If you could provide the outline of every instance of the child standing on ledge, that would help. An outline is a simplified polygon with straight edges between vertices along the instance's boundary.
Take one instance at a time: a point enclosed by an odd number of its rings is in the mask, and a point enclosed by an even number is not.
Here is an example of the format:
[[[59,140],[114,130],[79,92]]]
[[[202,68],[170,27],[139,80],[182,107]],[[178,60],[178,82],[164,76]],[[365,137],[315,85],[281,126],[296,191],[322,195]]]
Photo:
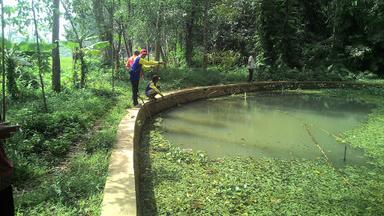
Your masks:
[[[159,89],[158,82],[160,79],[161,78],[157,75],[155,75],[151,78],[153,79],[149,82],[148,83],[146,87],[145,94],[150,100],[155,100],[156,98],[154,97],[158,94],[162,96],[163,98],[163,94],[162,94]]]

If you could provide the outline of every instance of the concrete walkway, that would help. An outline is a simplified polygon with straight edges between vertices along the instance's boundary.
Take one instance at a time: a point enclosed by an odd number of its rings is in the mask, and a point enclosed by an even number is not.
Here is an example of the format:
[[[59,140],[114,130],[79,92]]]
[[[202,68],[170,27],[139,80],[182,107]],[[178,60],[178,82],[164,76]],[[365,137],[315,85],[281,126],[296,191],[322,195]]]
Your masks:
[[[134,170],[134,153],[133,142],[135,123],[139,108],[132,108],[134,109],[129,109],[127,114],[120,123],[117,134],[117,141],[112,152],[109,165],[108,176],[104,190],[104,195],[101,214],[103,216],[137,216],[135,181]]]

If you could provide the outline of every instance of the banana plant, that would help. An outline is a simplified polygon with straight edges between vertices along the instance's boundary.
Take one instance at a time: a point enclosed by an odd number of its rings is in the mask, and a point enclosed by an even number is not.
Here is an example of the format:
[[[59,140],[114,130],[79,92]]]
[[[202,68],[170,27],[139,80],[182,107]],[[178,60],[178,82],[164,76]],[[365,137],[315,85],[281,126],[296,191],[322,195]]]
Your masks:
[[[86,77],[88,70],[88,64],[86,59],[89,58],[102,55],[102,50],[110,45],[108,41],[105,41],[97,42],[88,46],[84,46],[84,42],[94,40],[94,37],[89,37],[84,39],[80,38],[81,39],[76,42],[72,41],[68,41],[61,43],[66,47],[72,49],[73,57],[73,76],[74,84],[77,88],[79,85],[78,86],[77,64],[79,60],[80,62],[80,68],[81,72],[80,83],[80,88],[84,88],[86,83]]]
[[[71,11],[69,7],[69,3],[65,0],[61,0],[61,3],[64,9],[66,18],[69,22],[72,28],[73,34],[73,39],[69,41],[62,43],[73,50],[74,78],[74,83],[77,87],[77,74],[76,69],[77,61],[80,61],[80,69],[81,73],[80,80],[80,88],[84,88],[86,83],[86,77],[88,69],[87,63],[85,57],[87,56],[100,55],[103,48],[110,46],[109,41],[104,41],[98,42],[88,46],[85,46],[85,42],[90,42],[95,41],[98,37],[84,33],[82,34],[79,33],[76,27],[73,16],[71,16]]]

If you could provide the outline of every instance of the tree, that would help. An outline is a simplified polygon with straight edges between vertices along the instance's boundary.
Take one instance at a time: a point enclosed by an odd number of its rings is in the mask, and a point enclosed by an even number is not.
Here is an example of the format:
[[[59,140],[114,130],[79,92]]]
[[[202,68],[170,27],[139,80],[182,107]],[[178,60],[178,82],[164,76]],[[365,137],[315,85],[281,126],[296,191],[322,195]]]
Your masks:
[[[52,43],[53,47],[52,52],[52,87],[54,91],[59,92],[60,92],[61,87],[60,78],[60,69],[61,71],[60,62],[59,42],[60,18],[60,0],[53,0],[53,15],[52,36]]]
[[[121,42],[129,56],[133,48],[142,48],[147,47],[157,60],[170,58],[170,62],[175,62],[175,66],[186,66],[200,65],[204,68],[208,67],[209,57],[216,55],[225,60],[225,55],[240,56],[232,59],[239,65],[243,65],[247,56],[252,52],[257,54],[258,65],[267,65],[268,70],[275,71],[283,65],[282,74],[290,68],[294,68],[298,70],[324,68],[336,65],[355,71],[360,70],[371,70],[378,74],[383,70],[382,52],[383,34],[381,28],[376,27],[383,25],[382,11],[384,2],[377,0],[366,1],[324,0],[305,1],[293,0],[241,0],[237,1],[225,0],[206,1],[200,0],[189,1],[173,0],[102,0],[98,1],[72,0],[72,6],[77,17],[73,18],[78,31],[86,30],[98,35],[100,41],[109,41],[111,46],[105,49],[103,62],[113,66],[114,71],[118,70],[120,62],[119,54],[122,49]],[[83,21],[87,25],[78,25]]]
[[[1,14],[2,32],[2,39],[1,37],[2,43],[2,48],[1,46],[2,53],[2,57],[1,61],[2,67],[2,112],[0,116],[0,121],[5,122],[6,118],[6,106],[5,87],[5,43],[4,30],[5,26],[4,17],[4,5],[3,0],[1,0]]]
[[[204,48],[203,65],[202,65],[204,69],[207,69],[208,63],[208,25],[209,19],[208,15],[209,5],[209,0],[205,0],[204,9],[204,20],[203,37],[203,44]]]
[[[112,35],[113,28],[114,27],[109,24],[113,23],[113,20],[111,21],[110,22],[106,15],[105,17],[104,9],[106,5],[106,1],[104,0],[92,0],[93,13],[96,21],[97,27],[99,33],[99,37],[101,41],[109,41],[112,45],[113,41],[113,33]],[[103,63],[108,65],[112,65],[113,61],[113,47],[112,46],[108,47],[104,50],[103,59]],[[112,6],[107,8],[112,9]],[[109,12],[110,14],[114,14],[110,11]]]
[[[40,48],[40,42],[38,30],[38,26],[36,17],[34,0],[32,0],[31,3],[31,7],[33,14],[33,19],[35,31],[36,43],[36,53],[38,61],[38,65],[39,75],[42,92],[43,101],[44,109],[47,113],[48,112],[48,108],[46,100],[44,84],[42,72],[42,62]]]
[[[269,65],[273,65],[277,59],[273,43],[273,25],[272,20],[273,14],[275,10],[274,4],[269,0],[261,0],[260,5],[259,12],[259,16],[258,31],[261,47],[262,52],[263,54],[263,58],[266,64]]]
[[[190,0],[187,6],[187,13],[185,23],[185,58],[188,66],[191,67],[192,65],[192,61],[194,45],[194,40],[193,42],[194,34],[194,28],[196,9],[195,2]]]
[[[64,8],[66,17],[69,21],[71,25],[74,35],[70,35],[75,38],[74,39],[75,43],[79,46],[72,46],[74,50],[73,56],[74,66],[79,58],[80,62],[80,68],[81,72],[80,81],[80,88],[84,88],[85,86],[86,77],[87,71],[87,66],[84,57],[83,45],[85,34],[81,35],[79,34],[76,26],[71,15],[68,7],[68,3],[63,0],[62,0],[62,4]],[[83,24],[85,23],[80,23],[80,27],[79,29],[83,29],[85,28],[80,28],[85,25]],[[82,20],[82,17],[80,17],[80,20]],[[74,73],[76,73],[75,70]]]

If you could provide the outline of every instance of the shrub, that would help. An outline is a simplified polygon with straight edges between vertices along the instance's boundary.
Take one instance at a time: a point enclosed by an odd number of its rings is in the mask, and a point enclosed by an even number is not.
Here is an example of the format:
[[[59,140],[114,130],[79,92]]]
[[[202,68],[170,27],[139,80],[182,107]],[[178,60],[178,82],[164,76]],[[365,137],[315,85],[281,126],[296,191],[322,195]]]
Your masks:
[[[233,68],[233,67],[242,65],[242,62],[240,62],[240,58],[241,56],[239,52],[231,51],[218,51],[211,53],[208,54],[208,61],[210,65],[216,66],[220,66],[224,68]]]

